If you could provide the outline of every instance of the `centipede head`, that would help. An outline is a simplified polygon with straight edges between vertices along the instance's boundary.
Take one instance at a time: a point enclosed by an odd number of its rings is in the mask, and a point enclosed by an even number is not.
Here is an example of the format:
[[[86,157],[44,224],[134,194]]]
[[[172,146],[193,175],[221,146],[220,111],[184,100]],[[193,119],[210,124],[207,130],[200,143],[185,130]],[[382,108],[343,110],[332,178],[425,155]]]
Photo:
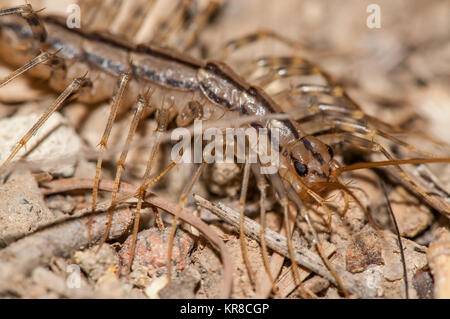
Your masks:
[[[300,196],[304,200],[309,200],[311,199],[305,189],[309,189],[319,194],[323,193],[327,189],[320,183],[329,182],[332,175],[332,170],[334,163],[332,148],[318,139],[312,136],[305,136],[289,147],[284,151],[283,164],[280,168],[280,176],[285,180],[289,182],[294,189]]]

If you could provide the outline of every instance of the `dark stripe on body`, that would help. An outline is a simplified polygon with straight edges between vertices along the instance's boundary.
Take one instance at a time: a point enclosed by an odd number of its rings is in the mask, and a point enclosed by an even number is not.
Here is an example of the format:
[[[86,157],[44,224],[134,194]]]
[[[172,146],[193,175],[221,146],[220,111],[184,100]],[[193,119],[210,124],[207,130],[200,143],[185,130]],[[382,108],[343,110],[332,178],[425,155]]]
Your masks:
[[[321,154],[317,152],[315,152],[310,142],[307,138],[304,137],[300,139],[304,145],[305,147],[313,156],[321,165],[325,164],[325,162]]]

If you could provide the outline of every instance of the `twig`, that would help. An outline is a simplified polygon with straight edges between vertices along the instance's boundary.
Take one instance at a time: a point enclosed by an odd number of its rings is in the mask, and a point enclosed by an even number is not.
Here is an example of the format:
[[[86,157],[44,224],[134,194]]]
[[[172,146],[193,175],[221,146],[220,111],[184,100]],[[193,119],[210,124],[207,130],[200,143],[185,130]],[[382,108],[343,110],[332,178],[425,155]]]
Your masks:
[[[79,248],[87,245],[86,218],[80,218],[61,223],[34,233],[11,244],[0,252],[0,292],[11,291],[17,291],[23,284],[24,278],[35,268],[40,265],[48,264],[54,256],[66,256]],[[127,228],[133,216],[131,210],[128,209],[124,210],[118,210],[114,217],[113,224],[109,238],[116,238],[122,235]],[[104,232],[107,219],[106,213],[101,213],[96,216],[92,228],[93,239],[98,241]]]
[[[316,273],[326,278],[335,285],[337,285],[335,278],[323,264],[322,260],[319,256],[304,248],[297,248],[295,252],[296,262],[300,265],[307,268]],[[209,210],[226,222],[238,229],[239,225],[239,213],[220,203],[212,203],[198,195],[194,195],[197,204]],[[348,272],[339,265],[335,265],[336,270],[346,287],[351,293],[363,298],[369,298],[375,296],[376,292],[371,288],[361,282],[356,281]],[[268,229],[266,231],[266,239],[268,247],[281,254],[289,258],[286,238],[275,232]],[[244,232],[248,235],[259,242],[260,226],[257,222],[245,217],[244,224]]]
[[[191,225],[200,231],[211,243],[215,247],[220,251],[224,270],[223,281],[222,298],[229,298],[231,294],[232,284],[232,260],[226,246],[217,234],[205,223],[184,208],[179,216],[179,218]],[[43,188],[42,191],[44,195],[48,195],[56,193],[92,188],[94,181],[93,179],[81,179],[71,178],[48,182],[42,184]],[[148,191],[145,202],[149,204],[157,207],[173,215],[175,214],[177,208],[176,205],[167,200]],[[119,192],[123,195],[129,195],[134,194],[137,190],[136,186],[121,182]],[[101,180],[99,184],[99,189],[106,191],[113,191],[114,181],[108,180]],[[86,212],[87,215],[90,211],[89,209]]]
[[[285,258],[283,255],[278,253],[279,252],[274,251],[270,259],[269,269],[274,279],[280,275]],[[259,287],[256,292],[255,298],[259,299],[263,299],[268,297],[273,289],[272,284],[269,278],[266,274],[264,274]],[[282,226],[279,233],[283,236],[285,236],[286,229]],[[294,219],[290,223],[291,227],[291,231],[295,224]],[[274,290],[274,296],[277,296],[279,292]],[[291,220],[292,218],[291,209],[289,209],[290,215]],[[289,208],[292,208],[291,204]],[[277,289],[277,287],[274,288]]]

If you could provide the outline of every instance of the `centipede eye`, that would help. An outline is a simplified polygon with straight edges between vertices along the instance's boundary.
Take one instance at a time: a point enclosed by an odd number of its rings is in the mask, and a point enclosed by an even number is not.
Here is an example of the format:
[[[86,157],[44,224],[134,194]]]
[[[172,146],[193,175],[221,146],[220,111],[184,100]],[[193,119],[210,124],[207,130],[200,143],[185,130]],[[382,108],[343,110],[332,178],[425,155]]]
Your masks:
[[[297,161],[294,161],[294,164],[297,174],[302,177],[306,176],[308,173],[308,167],[304,164]]]
[[[327,144],[327,149],[328,153],[330,156],[330,158],[333,158],[334,157],[334,153],[332,148],[328,145]]]

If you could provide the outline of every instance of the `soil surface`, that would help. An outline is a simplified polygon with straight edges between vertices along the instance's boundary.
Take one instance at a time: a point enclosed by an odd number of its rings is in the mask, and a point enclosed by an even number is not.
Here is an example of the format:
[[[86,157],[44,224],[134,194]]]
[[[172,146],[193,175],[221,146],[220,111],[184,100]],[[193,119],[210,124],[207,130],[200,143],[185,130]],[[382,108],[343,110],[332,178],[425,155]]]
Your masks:
[[[86,189],[45,195],[44,183],[70,178],[78,179],[93,178],[95,174],[98,144],[108,116],[109,102],[86,106],[75,100],[54,115],[16,158],[8,172],[3,173],[0,188],[0,298],[217,298],[223,295],[224,265],[220,250],[195,226],[182,221],[175,236],[170,284],[167,275],[167,245],[173,216],[161,210],[144,205],[131,273],[127,276],[136,201],[131,200],[116,207],[107,243],[98,246],[108,220],[107,208],[112,194],[108,191],[100,191],[98,203],[103,206],[93,220],[88,240],[88,229],[92,190]],[[264,56],[300,56],[316,63],[338,81],[365,113],[414,134],[403,136],[407,142],[441,157],[450,157],[450,147],[423,139],[422,135],[444,142],[450,141],[450,2],[446,0],[379,0],[381,28],[368,28],[367,19],[374,11],[367,8],[375,1],[303,0],[228,0],[224,7],[198,37],[198,45],[188,53],[198,58],[221,59],[224,43],[258,30],[271,30],[297,43],[296,48],[272,39],[266,39],[231,53],[226,62],[241,73],[249,60]],[[326,200],[332,215],[329,223],[326,209],[312,204],[307,208],[329,260],[349,284],[352,298],[450,298],[450,212],[440,212],[402,184],[403,179],[389,170],[359,170],[347,173],[344,178],[361,205],[352,198],[344,214],[346,199],[342,192],[331,192]],[[202,219],[223,243],[232,265],[232,298],[300,298],[306,296],[320,298],[346,298],[345,293],[333,278],[301,266],[299,271],[303,289],[296,284],[291,261],[272,247],[268,251],[276,292],[272,292],[260,242],[247,236],[246,245],[256,284],[252,282],[243,257],[238,229],[197,204],[193,197],[189,196],[184,207],[198,219]],[[4,160],[17,142],[56,97],[43,81],[22,76],[0,89],[0,161]],[[191,192],[217,204],[217,202],[238,213],[243,168],[241,164],[209,164]],[[135,186],[140,185],[150,151],[148,137],[155,128],[155,117],[151,116],[139,125],[121,180]],[[177,166],[152,188],[157,197],[175,205],[194,171],[194,165],[185,164]],[[132,111],[120,113],[113,128],[103,164],[102,179],[113,180]],[[431,164],[408,167],[413,179],[426,168],[444,191],[432,195],[450,206],[450,198],[439,195],[450,191],[450,164]],[[309,252],[321,262],[309,224],[300,215],[295,218],[295,229],[292,235],[294,250]],[[365,161],[386,160],[377,152],[373,154],[338,143],[333,149],[337,160],[344,164]],[[272,187],[267,187],[267,229],[283,234],[283,211]],[[251,175],[245,210],[248,218],[260,223],[259,193],[255,179]],[[36,9],[45,7],[47,13],[64,14],[70,1],[31,1]],[[153,174],[161,171],[169,164],[171,145],[165,142],[156,156]],[[402,254],[380,181],[384,182],[401,237],[405,266],[402,262]],[[403,159],[424,157],[386,140],[386,145]],[[0,63],[0,79],[14,70],[4,61]],[[366,207],[372,221],[360,206]]]

